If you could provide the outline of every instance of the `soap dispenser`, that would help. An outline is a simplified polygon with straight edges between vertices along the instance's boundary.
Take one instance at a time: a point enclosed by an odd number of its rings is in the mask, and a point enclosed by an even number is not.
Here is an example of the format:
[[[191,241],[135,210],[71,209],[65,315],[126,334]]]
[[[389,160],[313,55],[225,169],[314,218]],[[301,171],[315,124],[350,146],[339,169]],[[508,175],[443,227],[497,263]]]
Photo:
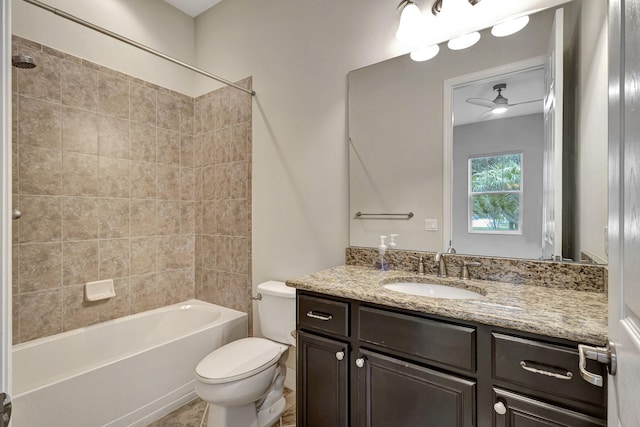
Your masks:
[[[400,236],[398,235],[400,234],[390,234],[390,240],[388,245],[388,249],[392,249],[392,250],[397,248],[397,243],[395,242],[395,238]]]
[[[385,261],[384,256],[386,252],[387,248],[385,241],[387,237],[386,235],[381,235],[380,238],[380,243],[378,247],[379,257],[379,259],[375,264],[376,269],[384,271],[389,270],[389,266],[388,262]]]

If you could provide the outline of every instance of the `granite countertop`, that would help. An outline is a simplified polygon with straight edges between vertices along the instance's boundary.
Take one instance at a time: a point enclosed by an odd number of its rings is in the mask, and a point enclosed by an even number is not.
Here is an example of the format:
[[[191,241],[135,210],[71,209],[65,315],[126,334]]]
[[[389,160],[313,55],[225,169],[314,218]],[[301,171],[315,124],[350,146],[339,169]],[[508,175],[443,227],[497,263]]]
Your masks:
[[[404,309],[506,328],[596,345],[605,345],[607,341],[607,294],[602,292],[591,292],[480,280],[461,280],[457,278],[441,278],[430,275],[419,275],[396,270],[380,271],[371,267],[353,266],[340,266],[287,281],[287,285],[298,289]],[[482,298],[470,300],[440,299],[410,295],[385,289],[382,285],[399,281],[428,282],[465,288],[483,294]]]

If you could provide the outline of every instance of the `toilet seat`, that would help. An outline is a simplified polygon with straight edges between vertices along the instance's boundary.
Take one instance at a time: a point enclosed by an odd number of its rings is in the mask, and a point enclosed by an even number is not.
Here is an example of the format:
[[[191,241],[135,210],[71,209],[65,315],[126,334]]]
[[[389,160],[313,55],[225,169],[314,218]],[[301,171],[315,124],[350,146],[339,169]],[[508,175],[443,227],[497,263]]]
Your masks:
[[[214,351],[204,358],[197,366],[195,372],[199,381],[208,384],[220,384],[240,380],[254,375],[272,365],[279,359],[286,347],[264,338],[249,337],[234,341]]]

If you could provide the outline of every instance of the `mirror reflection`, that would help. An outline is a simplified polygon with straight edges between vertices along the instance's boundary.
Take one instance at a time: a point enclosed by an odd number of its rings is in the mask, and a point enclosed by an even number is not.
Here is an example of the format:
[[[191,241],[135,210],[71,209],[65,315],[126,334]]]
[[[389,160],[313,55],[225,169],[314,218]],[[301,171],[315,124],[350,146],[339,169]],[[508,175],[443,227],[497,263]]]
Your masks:
[[[528,26],[518,33],[504,38],[492,37],[489,30],[481,31],[481,40],[472,48],[462,51],[451,51],[443,45],[438,56],[426,62],[414,62],[406,55],[353,71],[349,75],[350,245],[374,247],[380,234],[399,234],[398,247],[403,249],[437,251],[446,250],[449,240],[459,253],[539,259],[554,256],[545,252],[545,245],[556,244],[556,253],[566,261],[606,262],[607,184],[607,99],[606,0],[586,1],[576,0],[563,6],[563,90],[557,95],[564,98],[564,111],[559,120],[559,156],[552,171],[544,170],[550,163],[544,153],[545,120],[540,99],[545,98],[544,63],[548,55],[555,8],[532,15]],[[493,116],[491,104],[500,96],[508,100],[510,110],[499,118]],[[472,183],[498,171],[504,175],[504,180],[491,183],[493,191]],[[406,216],[355,217],[356,212],[371,213],[414,214],[409,220]],[[520,155],[520,184],[511,183],[517,174],[512,161],[514,155]],[[466,138],[467,149],[455,141]],[[502,205],[496,202],[500,195],[505,199]],[[554,199],[548,210],[541,207]],[[534,137],[530,127],[538,130]],[[488,70],[498,71],[488,76]]]

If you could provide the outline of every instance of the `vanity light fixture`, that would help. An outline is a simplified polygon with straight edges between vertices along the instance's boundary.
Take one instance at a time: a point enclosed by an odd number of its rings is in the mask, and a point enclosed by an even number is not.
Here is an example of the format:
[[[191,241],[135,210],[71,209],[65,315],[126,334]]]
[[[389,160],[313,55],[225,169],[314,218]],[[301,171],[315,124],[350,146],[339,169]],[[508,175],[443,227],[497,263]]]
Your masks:
[[[460,50],[465,49],[474,45],[479,41],[481,36],[479,32],[476,31],[471,33],[465,34],[450,40],[447,45],[451,50]]]
[[[410,53],[410,57],[413,61],[420,62],[426,61],[431,59],[438,54],[440,49],[438,45],[432,45],[420,48],[415,50]]]
[[[514,34],[523,29],[527,25],[529,21],[529,15],[525,15],[519,17],[507,20],[495,25],[491,30],[491,34],[496,37],[505,37]]]
[[[422,14],[416,3],[411,0],[402,0],[396,9],[396,12],[401,14],[399,27],[396,33],[396,38],[401,41],[407,43],[414,43],[420,38],[420,34],[423,30]]]

